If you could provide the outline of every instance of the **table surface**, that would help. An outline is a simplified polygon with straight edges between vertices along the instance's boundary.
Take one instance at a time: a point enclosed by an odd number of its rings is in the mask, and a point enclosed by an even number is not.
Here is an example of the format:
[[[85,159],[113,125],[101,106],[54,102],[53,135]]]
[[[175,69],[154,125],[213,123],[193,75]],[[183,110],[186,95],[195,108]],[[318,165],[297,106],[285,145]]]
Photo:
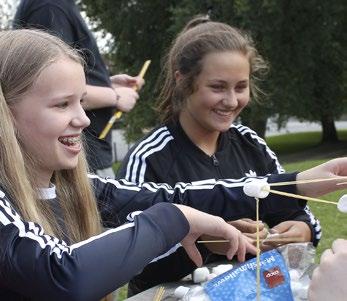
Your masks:
[[[175,301],[179,300],[174,296],[174,292],[177,287],[180,286],[185,286],[189,287],[193,286],[197,286],[199,284],[195,284],[190,280],[180,280],[182,281],[175,282],[165,283],[151,288],[136,295],[126,299],[124,300],[129,301],[150,301],[154,300],[154,297],[158,289],[162,286],[163,286],[165,290],[163,296],[161,300],[170,301]]]
[[[151,288],[140,293],[129,298],[125,299],[125,301],[152,301],[158,289],[162,286],[163,286],[165,290],[163,296],[161,300],[166,301],[175,301],[180,300],[174,296],[174,292],[177,287],[181,286],[192,287],[200,285],[198,284],[200,283],[197,284],[192,281],[191,275],[188,275],[179,281],[175,282],[164,283]],[[232,262],[228,261],[221,261],[212,263],[206,265],[210,270],[214,267],[221,264],[229,264]],[[235,267],[235,263],[233,262],[233,263]]]

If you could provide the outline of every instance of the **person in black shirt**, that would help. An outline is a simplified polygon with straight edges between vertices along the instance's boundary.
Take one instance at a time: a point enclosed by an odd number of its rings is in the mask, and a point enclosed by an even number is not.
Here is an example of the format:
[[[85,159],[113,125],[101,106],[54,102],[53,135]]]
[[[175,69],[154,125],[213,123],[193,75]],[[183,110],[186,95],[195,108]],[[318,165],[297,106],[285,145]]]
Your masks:
[[[265,176],[269,174],[282,174],[284,170],[274,152],[267,146],[266,142],[251,129],[241,124],[234,123],[252,98],[254,102],[257,90],[257,81],[268,67],[255,48],[251,39],[240,31],[224,23],[214,22],[205,17],[199,17],[191,20],[173,42],[165,61],[161,92],[158,102],[158,112],[162,123],[137,142],[129,151],[121,165],[117,177],[136,183],[150,182],[167,183],[172,186],[179,182],[203,181],[211,178],[215,179],[232,178],[236,180],[249,176]],[[279,202],[272,208],[268,207],[261,219],[260,227],[264,239],[267,234],[265,223],[272,230],[286,237],[288,242],[311,241],[316,246],[321,238],[321,228],[319,222],[308,208],[285,212],[279,217],[272,214],[283,205]],[[195,267],[181,247],[174,253],[158,262],[152,263],[130,283],[129,288],[134,293],[165,281],[177,280],[192,271]],[[238,210],[242,205],[242,199],[236,208],[235,220],[229,221],[253,240],[256,232],[255,211]],[[207,244],[206,247],[216,252],[221,250],[220,245]],[[174,266],[175,275],[165,273]],[[205,252],[207,261],[212,260],[209,252]],[[268,249],[269,245],[262,245],[263,249]]]
[[[29,28],[33,27],[49,31],[49,32],[58,36],[73,47],[82,51],[86,64],[87,94],[84,104],[88,116],[91,121],[91,125],[85,130],[85,134],[87,145],[87,159],[91,170],[102,176],[114,177],[112,166],[112,152],[111,137],[110,133],[105,139],[99,139],[98,137],[113,114],[115,109],[125,112],[130,111],[134,106],[138,98],[138,94],[133,88],[136,84],[140,89],[143,84],[142,79],[124,74],[109,77],[109,73],[101,56],[95,39],[92,33],[88,28],[74,0],[21,0],[15,15],[13,23],[15,28]]]
[[[238,230],[224,222],[222,218],[210,215],[183,205],[197,206],[206,210],[219,194],[227,196],[221,203],[226,203],[218,211],[225,210],[231,200],[242,196],[242,188],[234,191],[215,182],[214,188],[187,184],[183,187],[158,186],[150,183],[138,186],[128,182],[102,178],[96,175],[88,175],[82,141],[82,131],[90,122],[82,106],[87,90],[82,62],[77,52],[56,37],[40,31],[22,29],[0,32],[0,262],[0,300],[75,300],[92,301],[99,300],[120,286],[124,284],[147,264],[180,242],[197,265],[201,265],[202,261],[194,243],[202,233],[223,237],[229,241],[229,259],[235,254],[244,261],[246,252],[255,253],[255,249]],[[204,203],[200,201],[201,193],[206,196]],[[103,232],[102,226],[112,227]]]

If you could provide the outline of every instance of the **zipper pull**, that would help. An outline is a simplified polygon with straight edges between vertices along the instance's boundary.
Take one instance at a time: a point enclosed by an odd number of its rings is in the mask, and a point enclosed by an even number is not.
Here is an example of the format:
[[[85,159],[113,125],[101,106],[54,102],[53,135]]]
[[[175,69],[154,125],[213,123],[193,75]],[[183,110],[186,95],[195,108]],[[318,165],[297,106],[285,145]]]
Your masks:
[[[215,166],[219,166],[219,162],[215,155],[215,154],[212,155],[213,165]]]

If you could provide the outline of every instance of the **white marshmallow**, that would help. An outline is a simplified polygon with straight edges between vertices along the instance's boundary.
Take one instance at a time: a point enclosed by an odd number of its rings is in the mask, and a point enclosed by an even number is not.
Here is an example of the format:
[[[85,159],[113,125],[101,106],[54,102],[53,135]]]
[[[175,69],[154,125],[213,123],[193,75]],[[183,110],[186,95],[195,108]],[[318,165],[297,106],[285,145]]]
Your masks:
[[[184,286],[180,286],[176,288],[174,292],[174,296],[179,299],[183,298],[188,292],[191,289],[188,287]]]
[[[300,273],[296,270],[290,270],[289,272],[291,281],[299,281],[300,277]]]
[[[204,288],[201,286],[196,286],[198,287],[193,287],[189,292],[184,298],[183,300],[186,301],[211,301],[207,294],[205,292]]]
[[[297,295],[299,299],[300,297],[300,300],[307,300],[308,294],[308,287],[307,285],[305,286],[300,286],[302,287],[297,290]]]
[[[338,208],[340,212],[347,213],[347,194],[344,195],[340,198],[338,202],[337,207]]]
[[[299,292],[302,290],[302,284],[301,286],[300,282],[292,281],[290,282],[291,290],[295,301],[296,300],[297,300]]]
[[[267,183],[266,179],[252,179],[252,180],[246,183],[245,184],[243,187],[243,192],[248,196],[258,198],[264,198],[268,196],[269,194],[270,185]]]
[[[218,275],[222,274],[229,270],[233,268],[233,265],[231,264],[222,264],[212,268],[212,273]]]
[[[192,274],[193,282],[195,283],[199,283],[203,282],[207,280],[208,276],[210,273],[207,267],[201,267],[203,268],[198,268],[193,271],[193,276]]]

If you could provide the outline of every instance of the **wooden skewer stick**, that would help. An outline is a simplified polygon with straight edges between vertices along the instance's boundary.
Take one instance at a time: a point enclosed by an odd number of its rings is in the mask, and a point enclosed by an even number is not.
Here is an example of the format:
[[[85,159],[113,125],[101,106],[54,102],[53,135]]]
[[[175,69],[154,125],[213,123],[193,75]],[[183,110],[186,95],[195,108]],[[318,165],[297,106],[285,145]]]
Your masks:
[[[261,290],[260,289],[260,249],[259,222],[259,198],[255,198],[256,202],[256,223],[257,221],[256,228],[256,247],[257,251],[256,256],[256,266],[257,268],[256,273],[256,277],[257,301],[260,301]]]
[[[280,237],[276,238],[276,236],[267,238],[261,239],[258,240],[261,242],[281,242],[298,241],[302,239],[301,237]],[[199,243],[227,243],[231,241],[227,240],[200,240],[196,242]],[[253,239],[252,242],[256,242],[256,239]]]
[[[292,197],[305,200],[308,201],[312,201],[324,203],[328,204],[332,204],[336,206],[337,206],[337,202],[334,202],[320,199],[316,198],[309,197],[295,194],[284,192],[270,189],[266,189],[267,192],[268,190],[271,194],[272,193],[289,197]]]
[[[109,120],[105,127],[102,131],[100,135],[99,134],[99,139],[104,139],[112,127],[115,121],[119,119],[122,115],[122,111],[118,111],[114,113],[114,114]],[[138,76],[141,78],[143,78],[147,70],[149,65],[151,62],[150,60],[146,60]],[[139,88],[135,85],[132,89],[136,90]]]
[[[347,177],[343,177],[341,176],[339,177],[327,178],[323,178],[307,180],[291,181],[285,182],[269,183],[270,187],[273,186],[282,186],[300,184],[305,184],[321,182],[330,181],[341,180],[346,179],[347,181]],[[347,184],[347,182],[343,182],[345,183],[337,183],[337,185]]]
[[[230,242],[230,240],[198,240],[197,243],[225,243]]]
[[[166,289],[162,286],[159,287],[159,289],[158,287],[154,296],[153,301],[161,301],[163,296],[164,296],[165,290]]]

